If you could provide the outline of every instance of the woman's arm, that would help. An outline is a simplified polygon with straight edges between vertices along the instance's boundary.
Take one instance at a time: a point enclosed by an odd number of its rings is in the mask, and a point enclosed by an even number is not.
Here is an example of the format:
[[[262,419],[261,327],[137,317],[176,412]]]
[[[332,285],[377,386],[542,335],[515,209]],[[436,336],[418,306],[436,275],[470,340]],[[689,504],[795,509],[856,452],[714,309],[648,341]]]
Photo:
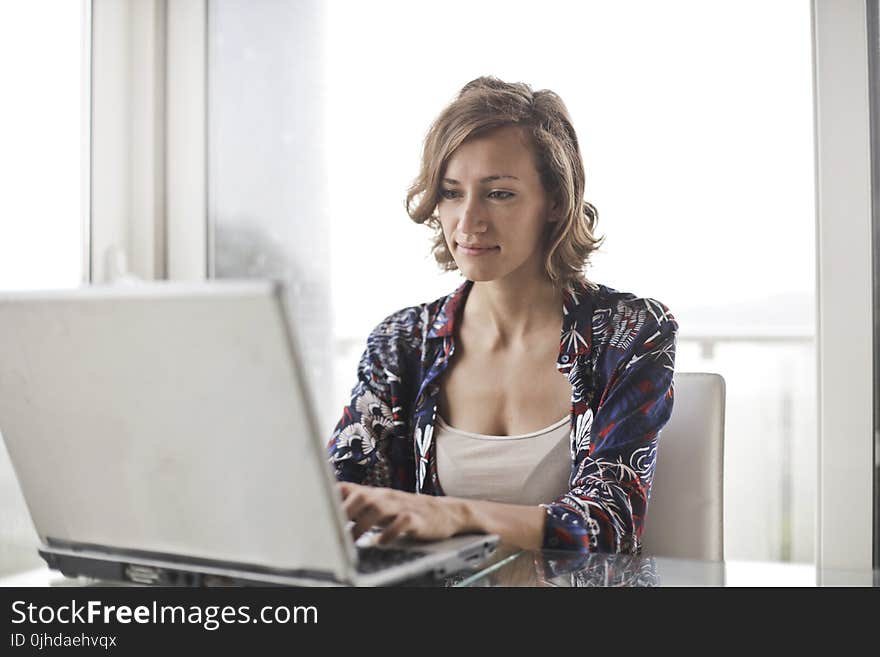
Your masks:
[[[578,438],[572,489],[552,503],[542,506],[547,512],[544,539],[544,548],[630,553],[638,551],[647,511],[649,494],[652,484],[660,431],[671,415],[673,403],[672,383],[677,324],[665,306],[651,299],[626,300],[630,307],[618,309],[624,320],[615,327],[597,367],[604,386],[595,392],[600,396],[595,417],[582,427],[583,440]]]
[[[488,501],[451,499],[461,504],[465,519],[464,532],[481,532],[499,535],[501,541],[525,549],[541,549],[543,541],[546,512],[540,507],[506,504]]]
[[[329,460],[337,480],[369,485],[391,487],[395,482],[399,489],[403,480],[409,480],[413,461],[411,440],[403,438],[405,404],[401,382],[406,370],[406,355],[417,353],[420,339],[417,308],[407,308],[389,316],[373,329],[367,340],[367,346],[359,362],[357,383],[327,446]]]

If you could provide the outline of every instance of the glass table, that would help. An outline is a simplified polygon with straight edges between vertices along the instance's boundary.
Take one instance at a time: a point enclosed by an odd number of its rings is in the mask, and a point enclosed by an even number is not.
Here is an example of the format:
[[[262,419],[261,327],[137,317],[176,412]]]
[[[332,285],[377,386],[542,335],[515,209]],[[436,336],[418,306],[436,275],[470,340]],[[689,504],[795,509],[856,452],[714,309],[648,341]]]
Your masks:
[[[549,550],[527,551],[501,544],[490,557],[470,569],[439,580],[427,579],[405,582],[402,586],[465,587],[731,587],[739,586],[776,587],[854,586],[867,587],[880,587],[880,570],[851,570],[818,568],[813,564],[735,561],[717,562],[678,559],[647,555],[586,554]],[[0,586],[60,586],[127,585],[106,581],[66,578],[59,572],[46,567],[0,578]]]

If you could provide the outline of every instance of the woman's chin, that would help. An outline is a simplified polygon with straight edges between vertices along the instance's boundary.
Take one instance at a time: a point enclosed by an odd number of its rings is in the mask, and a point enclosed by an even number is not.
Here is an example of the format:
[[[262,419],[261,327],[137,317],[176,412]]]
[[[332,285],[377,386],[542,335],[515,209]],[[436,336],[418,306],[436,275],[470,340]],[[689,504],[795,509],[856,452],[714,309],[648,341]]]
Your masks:
[[[473,282],[487,282],[495,280],[499,277],[497,272],[491,271],[487,269],[472,266],[470,267],[459,267],[459,270],[464,278]]]

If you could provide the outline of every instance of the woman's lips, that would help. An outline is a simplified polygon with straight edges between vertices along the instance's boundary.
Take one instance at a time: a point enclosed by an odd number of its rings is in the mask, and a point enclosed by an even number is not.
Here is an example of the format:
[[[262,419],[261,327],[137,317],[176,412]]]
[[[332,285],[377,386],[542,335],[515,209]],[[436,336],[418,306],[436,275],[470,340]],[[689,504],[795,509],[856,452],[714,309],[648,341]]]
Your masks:
[[[461,244],[457,244],[458,251],[466,255],[479,256],[497,252],[501,249],[496,246],[487,247],[477,246],[468,246]]]

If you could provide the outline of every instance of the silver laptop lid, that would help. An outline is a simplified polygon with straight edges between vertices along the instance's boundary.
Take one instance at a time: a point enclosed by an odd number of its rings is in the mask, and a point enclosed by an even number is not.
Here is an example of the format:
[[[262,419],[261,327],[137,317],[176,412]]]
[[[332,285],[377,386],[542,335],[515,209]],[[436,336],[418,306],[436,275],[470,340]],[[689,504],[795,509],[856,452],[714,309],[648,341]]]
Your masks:
[[[91,287],[74,291],[0,294],[0,429],[40,538],[291,569],[322,570],[344,579],[355,558],[325,456],[322,437],[318,435],[298,362],[280,285],[267,282],[213,282],[201,284],[152,283],[125,287]]]

